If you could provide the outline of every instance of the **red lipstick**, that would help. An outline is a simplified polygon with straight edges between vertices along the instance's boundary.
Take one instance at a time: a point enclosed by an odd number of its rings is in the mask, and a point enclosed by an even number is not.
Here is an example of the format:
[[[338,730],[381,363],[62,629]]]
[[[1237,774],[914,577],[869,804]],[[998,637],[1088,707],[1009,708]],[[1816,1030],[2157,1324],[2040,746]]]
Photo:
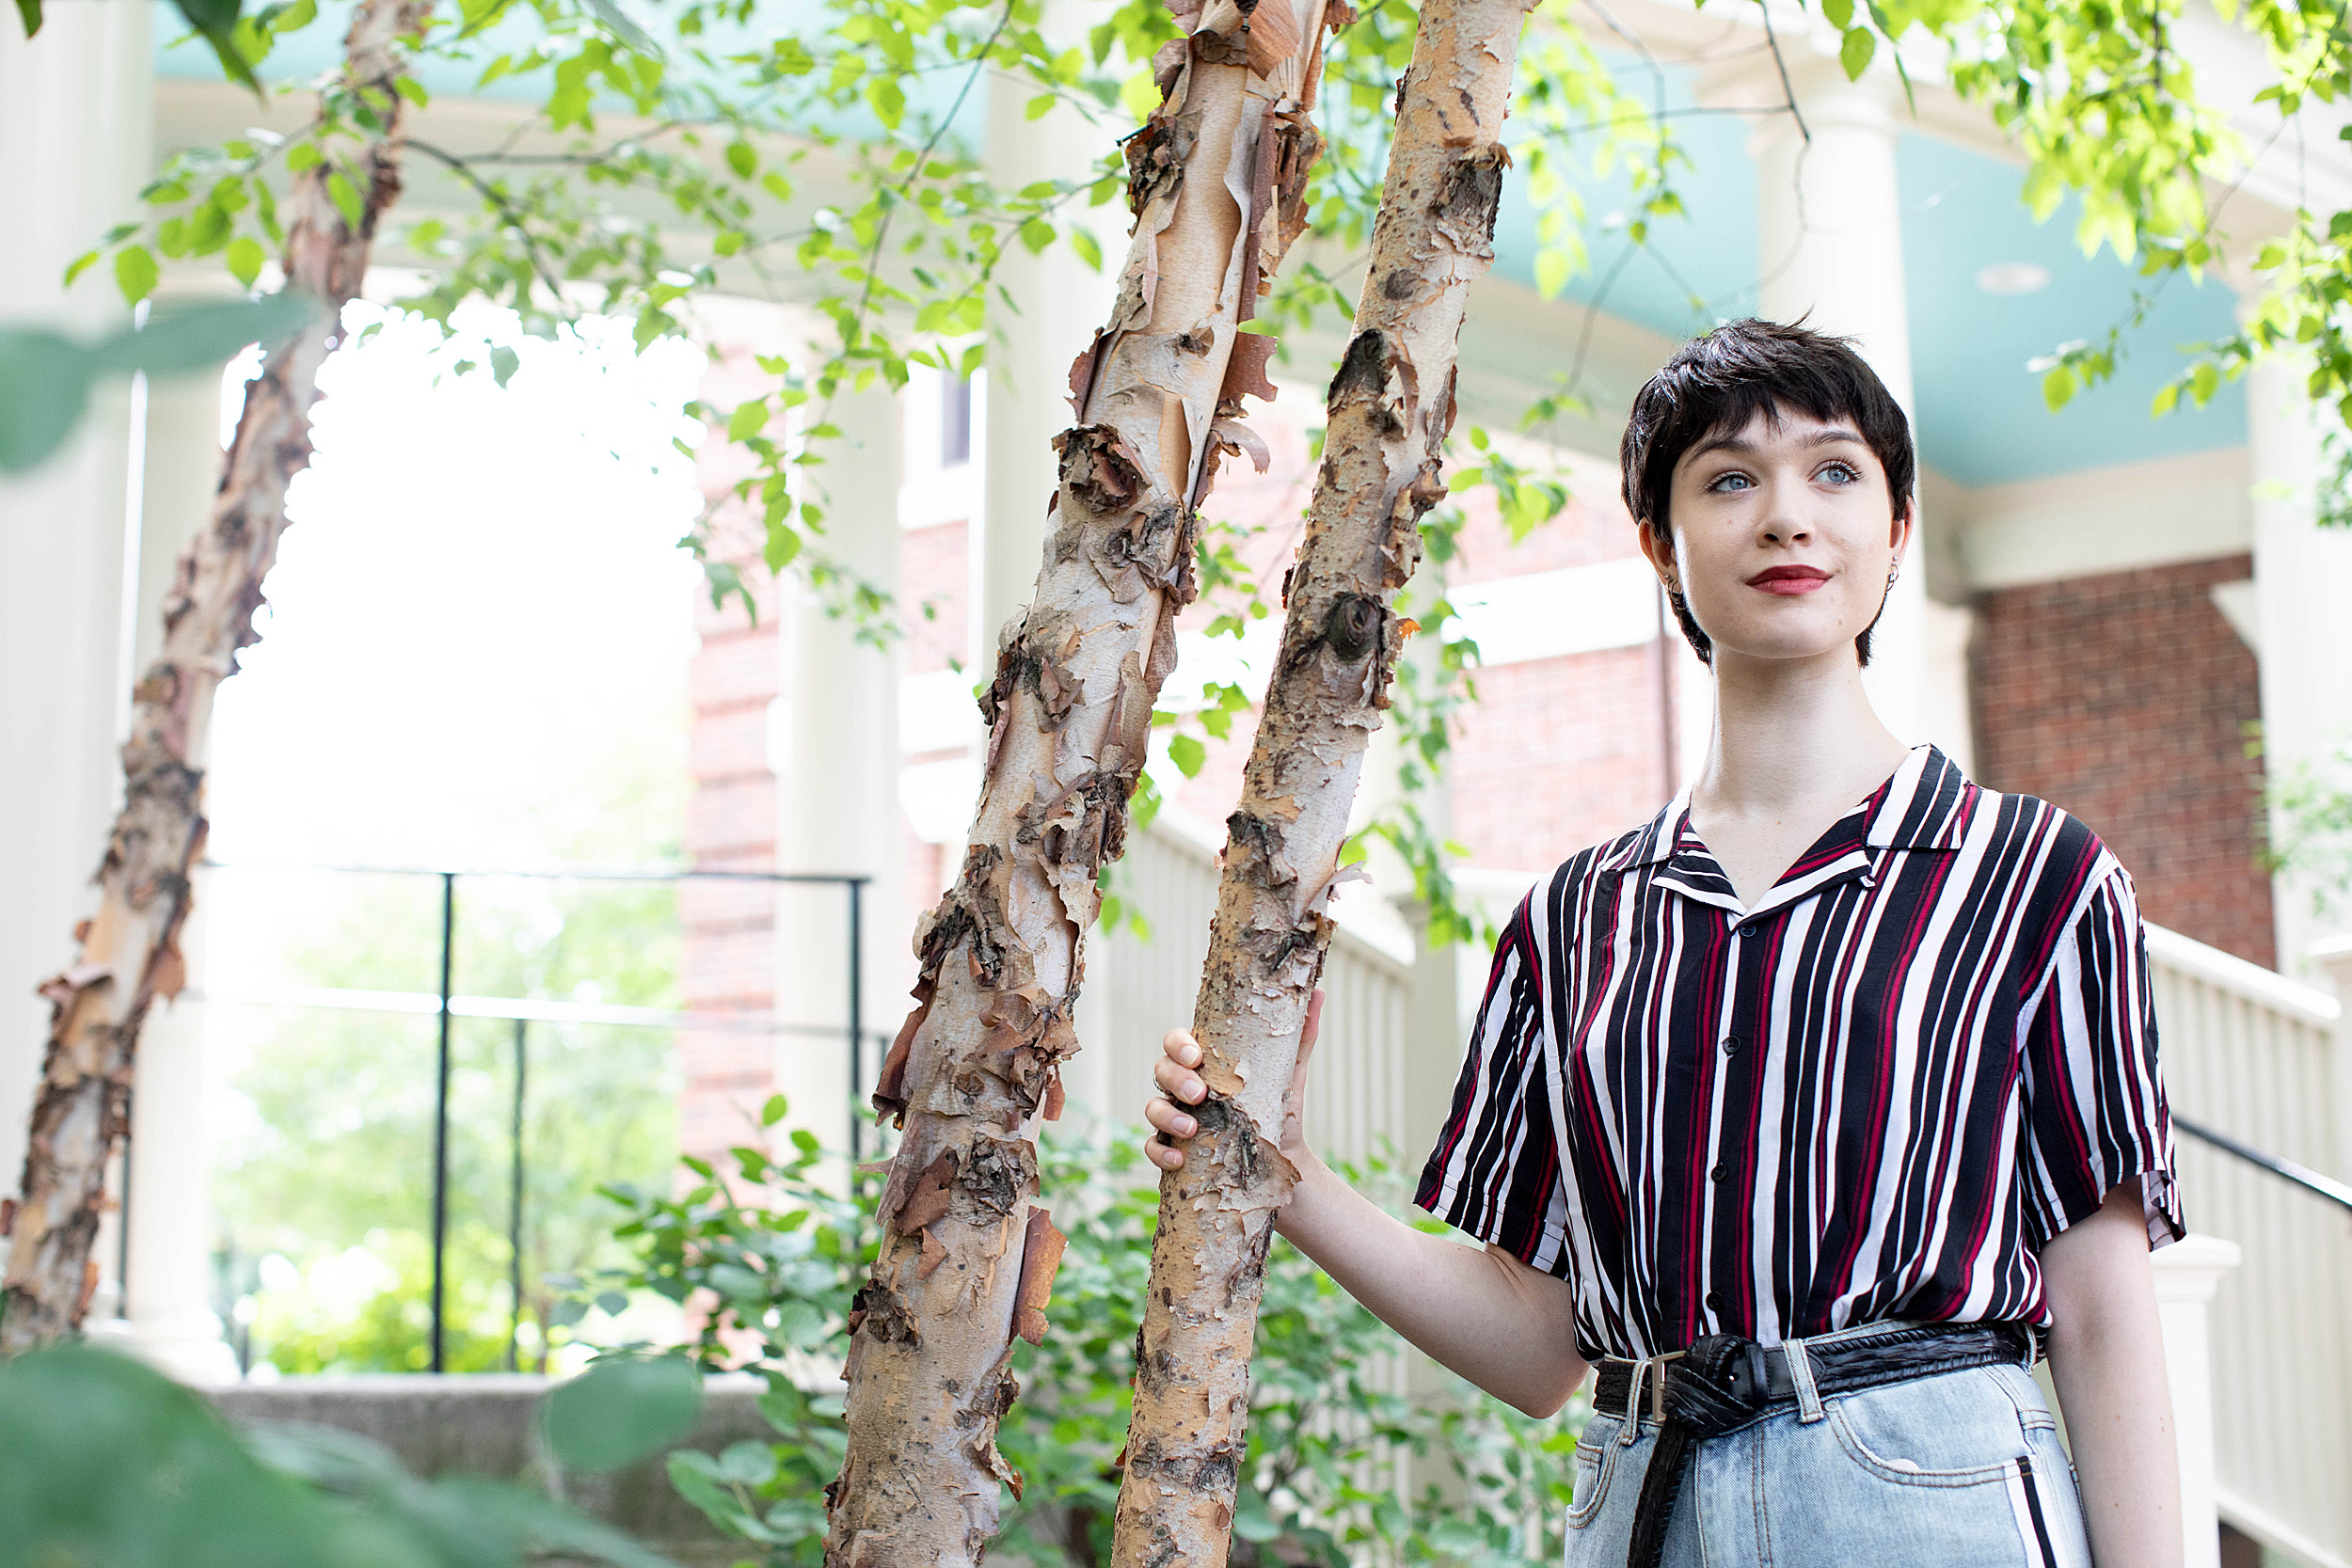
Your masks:
[[[1806,565],[1783,565],[1766,569],[1747,579],[1749,585],[1783,596],[1793,596],[1814,592],[1829,580],[1829,574],[1819,568]]]

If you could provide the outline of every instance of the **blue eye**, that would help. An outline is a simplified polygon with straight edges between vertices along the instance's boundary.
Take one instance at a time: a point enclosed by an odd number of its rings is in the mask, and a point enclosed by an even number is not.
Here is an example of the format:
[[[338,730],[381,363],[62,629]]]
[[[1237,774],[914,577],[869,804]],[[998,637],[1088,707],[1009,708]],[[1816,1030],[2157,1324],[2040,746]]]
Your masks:
[[[1834,471],[1840,476],[1837,481],[1840,484],[1857,483],[1862,477],[1859,470],[1851,464],[1841,461],[1833,461],[1823,467],[1820,473],[1825,476],[1830,474]]]
[[[1734,471],[1720,476],[1708,486],[1708,492],[1720,492],[1736,480],[1741,486],[1752,487],[1751,483],[1746,475]]]

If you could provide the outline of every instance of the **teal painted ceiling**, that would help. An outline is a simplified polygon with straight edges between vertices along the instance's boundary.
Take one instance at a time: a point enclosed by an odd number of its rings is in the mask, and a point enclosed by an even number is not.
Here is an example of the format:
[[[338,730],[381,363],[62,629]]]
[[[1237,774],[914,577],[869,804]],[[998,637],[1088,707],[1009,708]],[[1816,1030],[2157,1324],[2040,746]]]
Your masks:
[[[2133,334],[2116,380],[2051,413],[2026,363],[2070,339],[2095,339],[2130,314],[2137,274],[2106,253],[2087,260],[2074,243],[2072,203],[2038,225],[2020,198],[2021,168],[1915,134],[1900,137],[1898,161],[1921,452],[1927,464],[1969,487],[2014,482],[2243,443],[2246,413],[2241,389],[2228,385],[2209,407],[2152,418],[2150,397],[2187,358],[2182,347],[2229,331],[2233,296],[2221,283],[2172,280]],[[1754,117],[1699,111],[1680,72],[1659,73],[1628,55],[1619,62],[1629,87],[1660,94],[1692,166],[1675,176],[1689,215],[1661,221],[1642,246],[1626,238],[1629,189],[1622,174],[1584,182],[1582,228],[1591,260],[1566,288],[1567,308],[1597,308],[1668,337],[1683,337],[1756,308],[1757,181],[1744,146]],[[1521,181],[1511,182],[1497,229],[1498,270],[1532,284],[1537,222]],[[182,41],[174,14],[158,0],[158,70],[168,76],[216,76],[217,68],[202,46]],[[339,29],[323,22],[283,41],[271,71],[296,76],[331,66]],[[1995,297],[1976,286],[1984,267],[2018,261],[2046,267],[2053,281],[2031,294]],[[437,97],[472,93],[474,73],[435,59],[419,72]],[[541,90],[533,81],[496,83],[485,96],[526,101]],[[515,41],[524,44],[536,25],[518,18]],[[977,99],[963,111],[978,134]]]
[[[2242,389],[2231,384],[2205,408],[2152,418],[2151,397],[2190,357],[2181,348],[2231,331],[2233,294],[2218,281],[2172,280],[2130,336],[2115,380],[2051,413],[2028,362],[2073,339],[2097,339],[2130,315],[2137,273],[2107,253],[2087,260],[2073,238],[2077,210],[2071,201],[2038,225],[2021,199],[2023,169],[1916,134],[1899,139],[1898,169],[1921,453],[1926,463],[1965,486],[1998,484],[2243,443],[2246,419]],[[1592,182],[1583,193],[1589,267],[1567,285],[1566,297],[1677,339],[1757,307],[1756,173],[1744,147],[1756,117],[1696,112],[1679,72],[1664,71],[1664,103],[1691,166],[1674,176],[1688,215],[1661,220],[1638,247],[1625,236],[1631,189],[1623,175]],[[1532,284],[1537,222],[1521,182],[1513,183],[1497,228],[1498,268]],[[2020,261],[2047,267],[2052,282],[2032,294],[1995,297],[1975,284],[1983,267]],[[1646,67],[1628,58],[1620,67],[1628,83],[1647,93],[1658,85]]]

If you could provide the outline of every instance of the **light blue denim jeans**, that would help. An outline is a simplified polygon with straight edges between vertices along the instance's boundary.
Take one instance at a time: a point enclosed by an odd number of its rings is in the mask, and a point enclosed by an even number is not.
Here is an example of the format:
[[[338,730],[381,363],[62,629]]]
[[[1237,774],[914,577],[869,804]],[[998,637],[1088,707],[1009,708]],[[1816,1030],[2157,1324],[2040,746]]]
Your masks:
[[[1827,1397],[1801,1398],[1729,1433],[1696,1440],[1665,1536],[1665,1568],[2090,1568],[2078,1494],[2052,1417],[2025,1364],[1967,1369]],[[1626,1563],[1635,1510],[1658,1433],[1645,1391],[1636,1422],[1595,1413],[1575,1449],[1565,1560],[1568,1568],[1621,1568]],[[1805,1346],[1863,1337],[1892,1325],[1881,1323],[1795,1343]]]

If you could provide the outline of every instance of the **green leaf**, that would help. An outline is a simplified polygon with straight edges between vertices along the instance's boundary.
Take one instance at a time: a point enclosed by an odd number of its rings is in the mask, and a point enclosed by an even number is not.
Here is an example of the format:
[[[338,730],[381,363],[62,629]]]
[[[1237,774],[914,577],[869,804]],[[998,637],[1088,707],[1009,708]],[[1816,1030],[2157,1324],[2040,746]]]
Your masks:
[[[551,1454],[566,1468],[591,1472],[608,1471],[631,1464],[683,1437],[698,1417],[702,1400],[701,1376],[689,1359],[673,1355],[645,1359],[614,1357],[596,1361],[578,1378],[557,1387],[543,1403],[542,1423]]]
[[[1049,92],[1039,94],[1031,98],[1025,105],[1025,118],[1033,121],[1050,113],[1057,101],[1055,94]]]
[[[63,285],[70,288],[80,276],[100,260],[103,251],[93,249],[84,253],[72,261],[63,274]]]
[[[156,375],[217,372],[222,364],[249,343],[273,344],[326,318],[322,303],[297,291],[282,291],[257,300],[157,309],[142,329],[125,330],[97,344],[89,353],[94,370],[113,372],[144,371]]]
[[[236,38],[241,0],[175,0],[175,5],[192,29],[211,45],[225,75],[258,94],[262,90]]]
[[[1197,777],[1205,762],[1205,747],[1201,741],[1190,736],[1179,735],[1170,738],[1168,748],[1169,758],[1187,778]]]
[[[393,87],[400,96],[418,108],[421,109],[429,106],[429,93],[425,87],[412,76],[405,75],[395,77]]]
[[[2059,365],[2047,372],[2043,379],[2042,389],[2046,406],[2054,412],[2064,407],[2073,397],[2077,388],[2075,373],[2071,367]]]
[[[77,423],[86,404],[92,367],[85,351],[65,338],[48,332],[0,327],[0,472],[18,473],[34,467],[60,446]]]
[[[769,525],[762,556],[771,571],[781,572],[797,557],[803,542],[799,532],[780,522]]]
[[[1840,62],[1850,80],[1858,79],[1871,63],[1876,48],[1876,37],[1869,29],[1863,27],[1850,27],[1845,30],[1839,52]]]
[[[28,40],[40,32],[42,22],[42,0],[17,0],[17,8],[25,37]]]
[[[1100,245],[1091,232],[1081,227],[1073,226],[1069,232],[1072,247],[1090,270],[1100,271],[1103,261]]]
[[[1842,33],[1851,26],[1854,8],[1853,0],[1823,0],[1822,14],[1829,23]]]
[[[761,1126],[771,1127],[783,1119],[788,1112],[788,1102],[785,1095],[777,1094],[771,1096],[763,1106],[761,1114]]]
[[[364,217],[364,205],[357,186],[347,175],[339,168],[328,173],[327,189],[331,199],[350,230],[356,233],[361,229]]]
[[[359,1550],[356,1530],[310,1487],[264,1465],[199,1398],[123,1355],[70,1345],[22,1355],[0,1368],[0,1538],[11,1563],[107,1563],[112,1568],[166,1568],[172,1563],[281,1564],[397,1560],[377,1550]]]
[[[265,261],[265,254],[259,243],[249,236],[239,236],[228,245],[225,260],[229,270],[244,287],[250,289],[256,283]]]
[[[159,267],[152,254],[143,246],[128,245],[115,255],[114,273],[119,288],[127,302],[135,304],[151,294],[159,280]]]
[[[316,166],[324,161],[323,153],[314,142],[305,141],[295,144],[287,150],[284,161],[289,174],[299,174]]]
[[[728,166],[739,178],[751,179],[758,168],[755,150],[745,140],[738,139],[729,144],[724,154]]]
[[[520,365],[518,353],[512,347],[501,345],[493,348],[491,356],[491,365],[495,382],[501,388],[506,387]]]
[[[659,58],[662,53],[657,42],[640,26],[622,11],[614,0],[589,0],[590,8],[613,38],[634,52]]]
[[[770,406],[764,399],[750,398],[738,404],[729,417],[726,429],[729,441],[744,441],[758,434],[765,426],[770,417]]]

